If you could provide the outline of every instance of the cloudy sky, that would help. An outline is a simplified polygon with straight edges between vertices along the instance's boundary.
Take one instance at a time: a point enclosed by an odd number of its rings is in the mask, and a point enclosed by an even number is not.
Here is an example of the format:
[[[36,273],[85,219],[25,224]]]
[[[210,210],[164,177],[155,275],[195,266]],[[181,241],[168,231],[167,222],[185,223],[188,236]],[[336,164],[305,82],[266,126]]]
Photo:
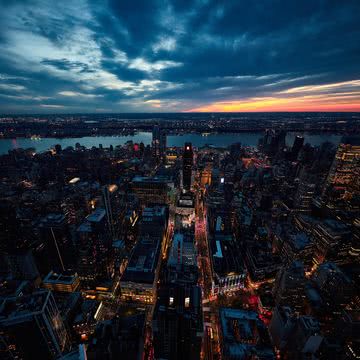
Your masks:
[[[139,112],[208,111],[360,111],[360,0],[226,0],[222,1],[200,0],[142,0],[0,0],[0,113]]]

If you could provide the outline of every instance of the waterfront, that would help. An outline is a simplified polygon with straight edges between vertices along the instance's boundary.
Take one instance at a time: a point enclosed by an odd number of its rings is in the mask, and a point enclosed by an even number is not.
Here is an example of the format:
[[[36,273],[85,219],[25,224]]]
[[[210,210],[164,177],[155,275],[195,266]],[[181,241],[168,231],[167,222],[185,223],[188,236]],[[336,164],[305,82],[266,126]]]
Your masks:
[[[34,139],[28,138],[0,139],[0,155],[5,154],[10,150],[18,148],[34,148],[38,152],[46,151],[56,144],[60,144],[64,148],[71,146],[75,146],[76,143],[79,143],[87,148],[98,147],[100,143],[105,147],[122,145],[131,140],[135,143],[143,142],[146,146],[151,144],[152,134],[149,132],[139,132],[133,135],[123,136],[93,136],[73,138],[48,138]],[[241,133],[224,133],[220,134],[216,133],[205,136],[201,134],[192,133],[181,135],[167,135],[167,146],[182,146],[186,142],[190,142],[196,147],[200,147],[209,144],[219,147],[226,147],[234,143],[239,142],[245,146],[257,146],[259,138],[264,135],[259,132],[245,132]],[[341,135],[330,133],[326,133],[321,135],[317,134],[300,133],[288,132],[286,139],[287,145],[291,146],[297,133],[305,137],[305,143],[309,143],[315,147],[326,141],[330,141],[336,145],[341,141]]]

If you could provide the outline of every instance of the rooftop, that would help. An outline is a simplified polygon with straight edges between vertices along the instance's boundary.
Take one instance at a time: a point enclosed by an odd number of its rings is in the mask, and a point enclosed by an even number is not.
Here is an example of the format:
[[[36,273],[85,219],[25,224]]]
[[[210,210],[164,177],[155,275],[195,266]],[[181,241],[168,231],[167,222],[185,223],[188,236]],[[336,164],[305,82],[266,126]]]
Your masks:
[[[274,355],[271,347],[264,346],[260,345],[261,339],[264,333],[265,328],[258,316],[257,312],[244,310],[228,308],[220,308],[220,319],[223,343],[223,350],[225,355],[233,359],[247,359],[254,354],[259,355],[259,358],[266,358],[273,359]]]
[[[147,182],[151,182],[162,183],[170,181],[168,177],[164,176],[155,176],[151,177],[139,176],[135,176],[132,180],[133,183]]]
[[[0,323],[3,321],[19,319],[19,318],[26,317],[42,312],[50,296],[51,292],[47,290],[40,290],[30,295],[22,296],[23,297],[9,298],[5,299],[0,305]]]
[[[52,284],[50,283],[56,284],[54,283],[58,284],[71,285],[76,280],[77,276],[76,274],[74,275],[68,275],[58,274],[51,271],[45,278],[43,281],[45,283]]]
[[[92,222],[99,222],[104,218],[106,214],[105,210],[101,208],[97,208],[94,212],[87,216],[86,219],[87,221]]]

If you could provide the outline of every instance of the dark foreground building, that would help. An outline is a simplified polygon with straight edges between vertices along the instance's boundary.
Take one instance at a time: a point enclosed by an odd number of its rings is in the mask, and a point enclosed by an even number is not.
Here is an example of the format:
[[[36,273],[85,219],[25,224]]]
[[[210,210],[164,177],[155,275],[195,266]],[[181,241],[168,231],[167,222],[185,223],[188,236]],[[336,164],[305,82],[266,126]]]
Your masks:
[[[193,157],[192,143],[185,143],[184,151],[183,156],[183,188],[186,190],[190,190],[191,186],[192,177]]]
[[[155,307],[153,321],[153,329],[155,357],[157,359],[180,360],[184,359],[189,360],[196,360],[200,358],[201,342],[203,334],[202,309],[201,291],[200,287],[195,285],[189,286],[184,286],[173,284],[167,286],[159,291],[157,303]]]
[[[0,359],[22,359],[27,360],[40,359],[44,360],[49,359],[57,359],[65,352],[70,351],[70,340],[53,296],[51,292],[46,290],[41,290],[30,295],[19,297],[11,297],[3,300],[0,306]]]

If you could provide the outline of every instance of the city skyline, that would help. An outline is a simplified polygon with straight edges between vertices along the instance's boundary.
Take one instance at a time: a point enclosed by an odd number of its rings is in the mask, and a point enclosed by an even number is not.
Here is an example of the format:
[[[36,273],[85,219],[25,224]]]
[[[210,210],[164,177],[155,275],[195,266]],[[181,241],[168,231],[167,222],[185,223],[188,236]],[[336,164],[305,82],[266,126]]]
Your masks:
[[[0,0],[0,42],[2,49],[0,56],[0,113],[6,113],[155,112],[328,111],[360,111],[360,72],[358,66],[360,58],[360,27],[358,16],[360,5],[358,1],[327,1],[297,2],[271,1],[265,3],[238,1],[215,2],[211,1],[180,1],[104,2],[85,0],[61,3],[36,0],[12,3]]]

